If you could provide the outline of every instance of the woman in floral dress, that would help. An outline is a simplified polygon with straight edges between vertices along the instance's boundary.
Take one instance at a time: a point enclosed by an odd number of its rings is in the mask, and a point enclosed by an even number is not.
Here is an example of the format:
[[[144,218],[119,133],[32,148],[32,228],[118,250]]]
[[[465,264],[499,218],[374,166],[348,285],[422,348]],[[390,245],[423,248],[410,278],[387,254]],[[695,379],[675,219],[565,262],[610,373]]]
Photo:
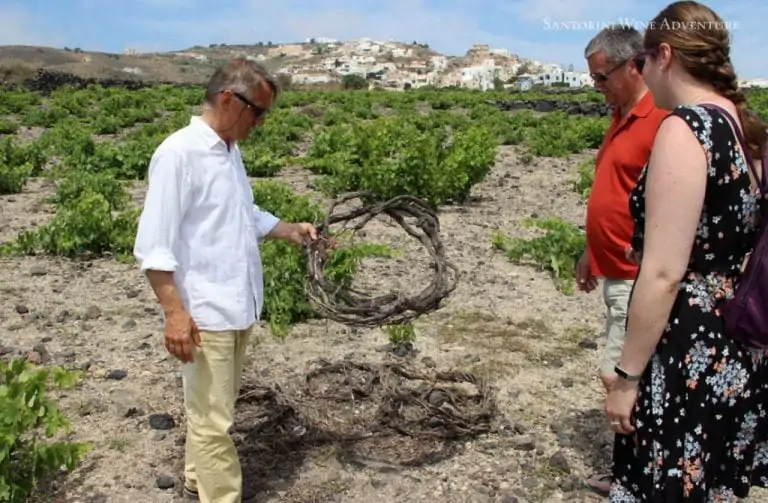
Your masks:
[[[616,371],[621,377],[606,399],[606,412],[616,433],[610,502],[724,502],[746,497],[751,485],[768,485],[768,416],[768,356],[727,338],[718,308],[719,299],[732,294],[732,284],[753,245],[760,222],[758,181],[762,168],[758,162],[753,176],[725,111],[732,116],[746,137],[752,158],[760,161],[766,140],[764,125],[748,111],[730,61],[728,33],[724,22],[706,6],[689,1],[670,4],[647,27],[644,43],[645,52],[636,59],[658,107],[672,111],[660,126],[648,165],[629,199],[636,231],[633,249],[641,254],[641,265],[629,305],[626,342]]]

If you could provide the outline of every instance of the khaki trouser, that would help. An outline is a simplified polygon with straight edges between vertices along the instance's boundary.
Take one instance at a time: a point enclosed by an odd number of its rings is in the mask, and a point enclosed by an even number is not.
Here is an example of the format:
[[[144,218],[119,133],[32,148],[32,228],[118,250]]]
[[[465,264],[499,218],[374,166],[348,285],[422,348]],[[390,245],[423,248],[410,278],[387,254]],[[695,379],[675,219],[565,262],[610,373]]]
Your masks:
[[[614,368],[620,359],[625,339],[625,328],[630,294],[633,286],[633,280],[626,280],[604,279],[603,284],[603,298],[607,309],[606,316],[606,344],[599,363],[599,370],[602,375],[611,376],[615,375]]]
[[[195,347],[194,362],[182,365],[185,410],[186,418],[185,485],[190,489],[198,491],[200,503],[240,503],[242,495],[242,472],[237,452],[229,431],[234,421],[235,402],[239,392],[246,347],[252,328],[244,330],[221,332],[201,332],[202,348]]]

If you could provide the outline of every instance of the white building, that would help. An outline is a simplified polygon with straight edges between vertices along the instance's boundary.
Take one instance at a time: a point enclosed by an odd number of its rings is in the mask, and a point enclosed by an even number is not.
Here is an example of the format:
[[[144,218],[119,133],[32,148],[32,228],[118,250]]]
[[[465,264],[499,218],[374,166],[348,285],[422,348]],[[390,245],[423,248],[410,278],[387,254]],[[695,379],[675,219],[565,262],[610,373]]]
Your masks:
[[[580,73],[579,76],[580,86],[583,87],[590,87],[594,86],[594,81],[591,76],[587,73]]]
[[[316,66],[320,69],[329,70],[333,70],[336,68],[336,64],[334,63],[338,60],[335,58],[327,58],[323,60]]]
[[[532,88],[535,83],[535,76],[531,75],[520,75],[514,84],[516,88],[520,90],[525,91],[532,89]]]
[[[403,58],[412,57],[413,53],[413,49],[407,48],[409,49],[397,48],[392,50],[392,53],[393,57],[399,58]]]
[[[764,88],[768,87],[768,79],[750,79],[746,80],[739,81],[739,87],[747,87]]]
[[[560,71],[561,72],[563,71],[560,65],[549,63],[545,64],[541,64],[539,65],[542,69],[543,73],[550,72],[556,72]]]
[[[474,89],[487,90],[494,88],[494,80],[498,72],[496,68],[485,66],[476,66],[474,67],[463,68],[461,74],[461,86]]]
[[[341,61],[341,64],[337,67],[335,69],[336,72],[342,75],[354,74],[358,74],[365,75],[367,72],[367,67],[359,64],[354,61]]]
[[[590,76],[580,72],[573,72],[565,71],[558,67],[554,67],[551,65],[547,65],[548,70],[535,75],[534,80],[536,84],[547,86],[551,86],[555,84],[562,85],[569,87],[581,87],[594,85]]]
[[[208,61],[208,57],[203,54],[192,52],[177,52],[173,54],[175,57],[184,58],[194,59],[200,61],[204,61],[202,62]]]
[[[562,82],[570,87],[581,87],[582,85],[581,78],[581,74],[577,72],[569,72],[567,71],[562,73]]]
[[[362,53],[379,54],[382,50],[382,45],[368,38],[362,38],[357,41],[357,44],[354,49],[356,53]]]
[[[424,74],[406,73],[400,75],[398,87],[404,87],[409,86],[413,89],[430,85],[438,85],[438,75],[433,73]],[[391,79],[387,77],[386,81],[391,81]]]
[[[430,59],[430,63],[433,70],[438,72],[442,71],[446,68],[448,63],[448,59],[444,56],[435,56]]]
[[[356,63],[362,65],[372,65],[376,62],[376,58],[373,56],[354,55],[350,58]]]
[[[292,75],[292,83],[297,84],[311,85],[314,84],[324,84],[336,81],[334,78],[327,74],[322,73],[300,72]]]
[[[428,62],[421,60],[415,60],[404,66],[406,69],[420,73],[426,73],[428,69]]]
[[[339,42],[337,39],[334,39],[326,37],[316,37],[314,38],[310,38],[306,39],[305,43],[312,43],[314,40],[314,43],[323,44],[335,44]]]

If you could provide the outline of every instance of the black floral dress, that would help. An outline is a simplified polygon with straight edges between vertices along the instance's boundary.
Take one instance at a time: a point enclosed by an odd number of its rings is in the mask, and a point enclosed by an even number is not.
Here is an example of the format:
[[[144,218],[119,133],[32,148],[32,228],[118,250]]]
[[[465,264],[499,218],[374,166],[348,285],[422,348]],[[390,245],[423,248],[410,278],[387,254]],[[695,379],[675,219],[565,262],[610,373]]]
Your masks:
[[[686,121],[706,151],[709,164],[705,200],[687,270],[670,314],[668,324],[643,375],[634,412],[636,431],[631,435],[616,435],[613,460],[614,481],[610,494],[612,503],[649,502],[726,502],[747,496],[751,485],[768,486],[768,354],[746,349],[723,334],[723,322],[717,309],[717,300],[732,292],[731,285],[753,243],[759,218],[757,193],[750,188],[748,169],[728,120],[721,112],[696,106],[681,106],[670,112]],[[644,194],[646,173],[644,169],[631,195],[629,206],[635,222],[634,249],[642,251],[645,205]]]

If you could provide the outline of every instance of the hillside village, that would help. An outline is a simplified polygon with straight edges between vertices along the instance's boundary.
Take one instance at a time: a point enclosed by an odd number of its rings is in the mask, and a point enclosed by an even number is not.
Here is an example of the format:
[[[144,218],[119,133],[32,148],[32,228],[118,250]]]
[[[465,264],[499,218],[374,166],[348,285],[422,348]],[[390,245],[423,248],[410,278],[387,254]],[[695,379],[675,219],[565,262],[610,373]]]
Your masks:
[[[398,90],[428,86],[447,87],[451,86],[481,90],[504,89],[528,90],[534,86],[579,88],[594,86],[593,80],[587,72],[574,71],[573,67],[563,68],[559,65],[526,59],[503,48],[492,48],[485,44],[475,44],[461,57],[446,56],[429,49],[428,45],[415,42],[410,44],[394,41],[378,41],[367,38],[349,41],[341,41],[325,37],[309,38],[303,43],[277,45],[260,43],[255,46],[266,50],[254,54],[244,46],[233,46],[230,54],[247,56],[274,63],[278,72],[288,76],[294,85],[321,85],[341,82],[347,75],[359,75],[365,78],[368,87]],[[209,60],[205,53],[193,50],[170,53],[176,58],[189,58],[202,62]],[[744,87],[768,87],[768,79],[752,79],[739,82]],[[221,49],[227,46],[219,45],[214,47]]]
[[[267,67],[281,76],[281,81],[297,87],[359,88],[401,90],[426,87],[456,87],[483,90],[527,90],[536,87],[592,88],[594,84],[589,74],[556,64],[527,59],[504,48],[493,48],[485,44],[475,44],[461,56],[446,56],[419,42],[379,41],[366,38],[346,42],[319,36],[300,43],[275,44],[270,42],[258,42],[247,45],[212,44],[177,51],[146,53],[128,47],[120,54],[83,50],[79,48],[57,48],[32,46],[0,46],[0,83],[5,73],[1,67],[10,67],[10,74],[29,74],[39,68],[91,78],[106,78],[199,84],[205,82],[219,64],[232,57],[245,56],[264,62]],[[767,79],[752,79],[739,82],[743,87],[768,87]]]
[[[483,90],[514,87],[526,90],[534,85],[573,87],[593,86],[589,74],[562,68],[558,65],[524,59],[506,49],[495,49],[483,44],[475,44],[462,57],[449,57],[431,50],[424,44],[408,44],[392,41],[377,41],[366,38],[344,42],[319,36],[300,43],[277,45],[267,44],[266,49],[255,54],[244,46],[230,46],[231,54],[252,57],[260,61],[273,63],[277,68],[277,72],[289,76],[292,83],[298,85],[319,85],[340,82],[348,75],[359,75],[365,78],[370,88],[398,90],[428,86],[445,87],[452,86]],[[189,59],[204,62],[211,58],[200,47],[172,53],[174,58]],[[222,45],[207,47],[221,49]]]

